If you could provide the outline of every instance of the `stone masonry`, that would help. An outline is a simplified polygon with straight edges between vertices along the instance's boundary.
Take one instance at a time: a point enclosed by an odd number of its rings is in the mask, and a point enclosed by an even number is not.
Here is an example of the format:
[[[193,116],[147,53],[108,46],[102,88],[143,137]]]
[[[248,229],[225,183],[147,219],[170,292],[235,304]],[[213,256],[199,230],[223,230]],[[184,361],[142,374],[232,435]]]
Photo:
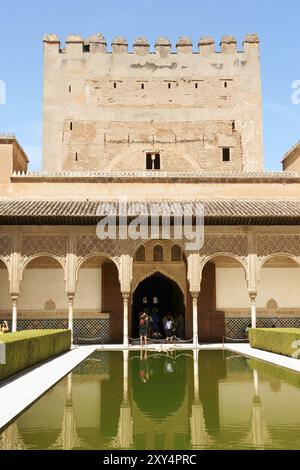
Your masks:
[[[160,154],[160,169],[164,171],[262,171],[262,126],[259,42],[256,35],[247,35],[243,43],[243,51],[238,52],[235,38],[226,35],[221,39],[220,51],[216,51],[214,40],[210,38],[200,38],[198,46],[199,50],[194,53],[191,41],[188,37],[179,38],[176,45],[176,52],[172,52],[170,40],[163,38],[157,39],[153,53],[147,39],[141,38],[134,42],[132,52],[128,52],[127,40],[119,37],[112,41],[112,50],[108,52],[106,41],[100,33],[85,40],[75,34],[67,37],[65,48],[61,48],[60,41],[54,33],[44,37],[44,154],[43,167],[45,171],[69,170],[74,171],[107,171],[146,170],[146,153]],[[223,161],[223,148],[230,149],[230,161]]]

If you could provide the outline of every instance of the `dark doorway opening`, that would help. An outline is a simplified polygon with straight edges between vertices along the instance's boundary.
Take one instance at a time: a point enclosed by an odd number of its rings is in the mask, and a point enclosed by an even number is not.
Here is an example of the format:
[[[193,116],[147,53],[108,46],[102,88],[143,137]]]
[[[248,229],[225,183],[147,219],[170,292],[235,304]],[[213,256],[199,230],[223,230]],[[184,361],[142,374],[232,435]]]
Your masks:
[[[224,312],[217,311],[216,306],[216,265],[212,262],[208,262],[203,268],[200,293],[198,299],[198,325],[199,341],[202,343],[210,343],[214,342],[219,343],[223,341],[225,334],[225,316]]]
[[[158,320],[158,329],[164,339],[163,319],[165,315],[169,314],[173,317],[176,330],[175,335],[181,338],[185,338],[185,316],[184,297],[182,292],[177,283],[161,273],[157,272],[140,283],[137,287],[133,295],[132,312],[132,337],[137,339],[139,331],[139,313],[144,311],[149,315],[157,314]]]

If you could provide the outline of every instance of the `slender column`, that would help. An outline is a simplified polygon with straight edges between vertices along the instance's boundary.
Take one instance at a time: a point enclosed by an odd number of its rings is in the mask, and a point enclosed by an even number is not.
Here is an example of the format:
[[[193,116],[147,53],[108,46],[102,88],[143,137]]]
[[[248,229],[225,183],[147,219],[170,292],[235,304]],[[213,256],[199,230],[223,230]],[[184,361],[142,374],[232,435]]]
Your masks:
[[[198,347],[198,298],[199,292],[192,292],[193,312],[193,345],[194,347]]]
[[[74,295],[68,295],[69,304],[68,305],[68,327],[71,331],[71,340],[73,344],[73,309]]]
[[[17,330],[17,306],[18,296],[12,296],[12,332],[16,332]]]
[[[252,328],[256,328],[256,317],[257,319],[256,312],[256,298],[257,294],[252,292],[253,293],[249,293],[249,294],[251,301],[251,326]]]
[[[122,293],[123,299],[123,344],[126,349],[129,345],[128,330],[128,305],[129,293]]]

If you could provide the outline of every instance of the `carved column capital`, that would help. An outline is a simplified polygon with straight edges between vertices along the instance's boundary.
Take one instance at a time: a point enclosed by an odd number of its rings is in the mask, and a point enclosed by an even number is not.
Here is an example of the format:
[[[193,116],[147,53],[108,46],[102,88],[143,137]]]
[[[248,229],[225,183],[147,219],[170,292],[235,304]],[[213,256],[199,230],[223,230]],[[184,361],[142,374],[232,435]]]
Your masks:
[[[250,291],[248,292],[251,302],[255,302],[257,297],[257,291]]]
[[[200,291],[190,291],[191,295],[193,300],[197,300],[199,295]]]

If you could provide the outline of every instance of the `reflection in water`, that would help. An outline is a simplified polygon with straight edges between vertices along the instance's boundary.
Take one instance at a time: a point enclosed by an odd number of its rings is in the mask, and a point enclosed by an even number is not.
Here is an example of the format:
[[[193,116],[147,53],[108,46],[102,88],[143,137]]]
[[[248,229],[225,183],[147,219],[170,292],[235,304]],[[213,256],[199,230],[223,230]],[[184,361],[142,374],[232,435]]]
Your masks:
[[[93,354],[0,434],[0,449],[150,449],[257,448],[299,448],[297,437],[300,430],[300,377],[296,374],[278,371],[275,367],[261,363],[252,362],[243,357],[220,351],[179,351],[157,352],[144,350],[140,352],[98,352]],[[280,384],[276,388],[271,386],[275,381]]]
[[[21,450],[25,448],[25,447],[19,432],[17,423],[16,422],[12,424],[1,434],[0,446],[0,450]]]
[[[271,444],[271,439],[268,430],[267,425],[265,420],[263,407],[261,399],[259,395],[259,380],[258,371],[255,369],[253,369],[253,377],[254,393],[251,410],[251,428],[249,442],[252,446],[258,449],[263,449],[268,445],[266,444]]]
[[[210,444],[211,444],[212,440],[207,433],[205,427],[205,422],[202,403],[199,398],[199,370],[198,351],[194,350],[193,353],[193,373],[194,395],[192,406],[190,421],[191,433],[191,445],[193,449],[202,448]]]
[[[115,440],[113,440],[113,447],[117,448],[130,449],[133,444],[133,422],[131,414],[131,409],[130,402],[128,396],[128,383],[129,373],[128,369],[129,365],[129,361],[128,359],[129,353],[126,349],[123,353],[123,399],[120,408],[120,415],[118,425],[118,431],[117,436]]]
[[[76,425],[76,421],[73,404],[72,397],[72,373],[69,373],[67,377],[67,397],[64,408],[63,413],[63,417],[61,427],[61,432],[54,445],[53,448],[60,448],[64,450],[70,450],[76,448],[81,447],[82,443],[77,433]]]

